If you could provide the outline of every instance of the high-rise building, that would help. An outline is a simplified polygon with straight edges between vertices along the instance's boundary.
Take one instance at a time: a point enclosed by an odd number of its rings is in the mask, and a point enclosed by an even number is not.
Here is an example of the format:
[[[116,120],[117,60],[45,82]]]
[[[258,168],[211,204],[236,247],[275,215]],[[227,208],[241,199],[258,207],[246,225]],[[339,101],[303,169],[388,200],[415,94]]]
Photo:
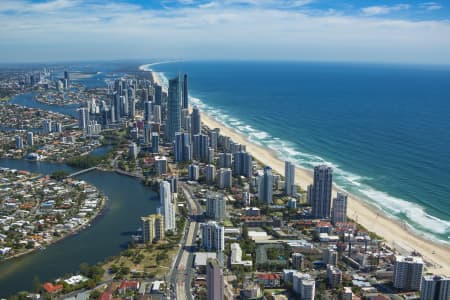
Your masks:
[[[24,145],[23,144],[23,140],[21,136],[16,136],[15,139],[16,149],[23,149]]]
[[[154,165],[154,169],[156,174],[158,175],[162,175],[167,173],[167,158],[164,156],[156,156],[155,158]]]
[[[188,75],[186,74],[184,74],[183,83],[183,95],[182,108],[184,109],[188,109],[189,104],[188,99],[189,99],[188,92]]]
[[[224,220],[226,216],[226,201],[224,195],[220,193],[212,193],[212,192],[207,194],[206,199],[206,215],[216,221],[220,222]]]
[[[403,291],[416,291],[420,290],[422,276],[424,263],[422,257],[406,256],[396,256],[394,267],[393,280],[393,287]]]
[[[31,147],[34,146],[34,136],[33,131],[32,133],[31,131],[27,133],[27,145]]]
[[[79,109],[78,110],[78,125],[79,129],[84,130],[86,130],[89,122],[89,113],[87,108],[83,107]]]
[[[138,147],[136,143],[131,143],[129,147],[129,155],[130,159],[135,160],[137,157],[139,152]]]
[[[193,136],[193,159],[205,162],[208,160],[209,138],[207,135],[202,134],[198,134]]]
[[[327,248],[323,250],[323,255],[322,259],[324,264],[327,265],[329,265],[327,264],[335,266],[337,265],[338,255],[337,251],[335,249]]]
[[[210,133],[209,137],[210,143],[210,147],[214,149],[216,152],[218,145],[218,132],[215,130],[211,130]]]
[[[159,105],[154,105],[153,108],[153,115],[152,113],[153,118],[153,122],[159,124],[162,122],[161,110],[161,106]]]
[[[220,168],[218,174],[218,181],[217,183],[219,188],[222,189],[227,188],[231,188],[232,186],[232,172],[230,168]]]
[[[311,184],[307,186],[307,203],[310,207],[312,205],[313,199],[313,194],[314,192],[313,185]]]
[[[162,103],[162,94],[163,96],[162,90],[162,86],[158,85],[154,85],[155,93],[155,104],[157,105],[161,105]]]
[[[174,78],[169,80],[168,99],[167,107],[167,111],[166,134],[165,138],[166,142],[170,142],[174,141],[175,137],[175,133],[181,131],[181,98],[182,94],[181,89],[180,74]]]
[[[152,107],[152,102],[147,100],[147,101],[144,102],[144,121],[146,122],[150,122],[152,118],[152,112],[153,114]]]
[[[298,270],[302,270],[304,267],[304,255],[300,253],[293,253],[292,256],[292,265],[294,269]]]
[[[151,142],[152,135],[151,128],[151,124],[149,123],[145,123],[144,126],[144,130],[143,134],[144,140],[144,144],[149,145]]]
[[[222,168],[231,168],[232,166],[232,154],[230,153],[219,153],[219,167]]]
[[[421,300],[446,300],[450,299],[450,278],[434,275],[427,275],[422,277],[421,288],[420,292]]]
[[[336,225],[337,223],[342,222],[347,222],[347,194],[342,193],[338,191],[336,198],[333,199],[332,215],[331,220],[332,224]]]
[[[49,119],[47,119],[43,121],[43,132],[44,134],[48,134],[52,132],[52,121]]]
[[[328,284],[332,287],[330,288],[335,288],[340,284],[342,283],[342,271],[337,267],[333,265],[327,265],[327,274]]]
[[[301,285],[301,293],[300,291],[301,296],[300,300],[314,300],[315,294],[315,280],[309,279],[304,279],[306,280],[302,280]]]
[[[189,133],[185,133],[177,132],[175,135],[175,139],[174,148],[175,158],[176,162],[184,162],[189,161],[192,159],[191,150],[191,146],[190,137]]]
[[[188,174],[189,180],[196,181],[199,179],[199,166],[194,164],[190,164],[188,168]]]
[[[273,202],[273,179],[272,170],[270,167],[266,166],[263,171],[258,174],[258,197],[260,202],[263,202],[268,204],[272,204]]]
[[[160,198],[161,210],[162,214],[164,217],[165,226],[165,230],[170,230],[175,231],[176,229],[175,214],[175,210],[174,205],[172,202],[172,196],[170,183],[166,181],[162,181],[160,184]]]
[[[312,198],[312,217],[318,219],[329,219],[331,212],[331,203],[332,181],[332,168],[325,165],[315,166],[314,171],[313,193]]]
[[[216,221],[209,221],[206,223],[202,223],[201,227],[202,233],[202,247],[208,251],[223,251],[225,246],[224,239],[224,227],[219,225]]]
[[[164,217],[160,214],[153,214],[146,217],[141,218],[142,233],[143,243],[152,243],[164,239],[165,235],[164,224]]]
[[[224,280],[223,271],[217,259],[208,259],[206,268],[207,278],[207,300],[224,300],[224,291],[225,289],[224,284]]]
[[[214,183],[214,182],[216,178],[216,169],[214,165],[208,164],[205,169],[205,175],[207,183],[211,184]]]
[[[295,167],[291,162],[287,161],[285,163],[285,194],[291,196],[295,194],[296,193],[295,186]]]
[[[197,135],[201,134],[201,119],[200,112],[198,108],[199,107],[194,106],[191,115],[191,129],[192,135]]]
[[[151,137],[152,149],[152,153],[159,153],[159,134],[157,132],[153,132]]]
[[[252,175],[252,170],[253,164],[252,157],[249,153],[245,152],[238,152],[233,154],[233,175],[236,176],[240,176],[251,177]]]

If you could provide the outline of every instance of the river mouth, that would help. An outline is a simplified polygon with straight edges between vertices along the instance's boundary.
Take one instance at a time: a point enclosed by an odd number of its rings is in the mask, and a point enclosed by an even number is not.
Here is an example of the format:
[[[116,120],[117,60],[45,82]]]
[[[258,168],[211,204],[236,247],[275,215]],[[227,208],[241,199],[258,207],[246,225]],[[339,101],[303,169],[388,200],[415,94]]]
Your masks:
[[[140,217],[149,214],[154,213],[159,205],[159,199],[156,193],[144,185],[139,180],[112,172],[94,171],[76,177],[92,184],[108,197],[105,207],[100,216],[95,219],[89,227],[58,242],[49,246],[44,251],[36,251],[27,255],[0,263],[0,297],[7,297],[20,291],[33,289],[34,282],[45,282],[59,277],[69,273],[75,273],[79,269],[79,265],[84,262],[91,264],[103,261],[109,257],[118,254],[127,247],[132,235],[136,232],[140,225]],[[64,164],[41,162],[33,162],[21,160],[0,159],[0,167],[4,167],[24,170],[36,173],[49,174],[57,170],[63,170],[67,172],[72,172],[76,170]]]

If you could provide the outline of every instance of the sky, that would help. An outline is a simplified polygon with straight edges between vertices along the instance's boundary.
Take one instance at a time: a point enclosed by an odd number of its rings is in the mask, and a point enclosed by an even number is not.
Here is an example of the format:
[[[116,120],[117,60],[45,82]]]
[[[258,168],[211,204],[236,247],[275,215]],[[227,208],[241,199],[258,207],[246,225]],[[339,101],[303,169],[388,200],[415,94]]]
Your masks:
[[[42,62],[131,59],[206,60],[264,60],[386,62],[424,64],[450,64],[450,1],[430,2],[425,1],[353,0],[170,0],[0,0],[0,62]]]

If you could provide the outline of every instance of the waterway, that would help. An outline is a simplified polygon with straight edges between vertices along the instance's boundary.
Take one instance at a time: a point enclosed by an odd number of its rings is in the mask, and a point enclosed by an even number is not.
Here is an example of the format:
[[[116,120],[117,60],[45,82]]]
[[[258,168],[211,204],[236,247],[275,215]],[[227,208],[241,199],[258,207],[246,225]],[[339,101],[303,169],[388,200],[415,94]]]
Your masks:
[[[11,260],[0,263],[0,297],[5,297],[23,290],[33,290],[33,281],[37,278],[42,282],[54,279],[65,274],[77,272],[80,264],[84,262],[93,264],[103,260],[112,255],[116,255],[126,247],[132,236],[140,226],[140,217],[154,212],[159,205],[157,194],[146,187],[139,181],[133,178],[110,172],[94,171],[76,177],[94,185],[102,191],[109,199],[101,215],[93,221],[92,225],[86,229],[68,237],[48,247],[44,251],[39,251]],[[14,160],[0,159],[0,167],[6,167],[25,170],[36,173],[49,174],[57,170],[62,170],[74,173],[75,169],[66,165],[43,162],[33,162],[21,160]]]

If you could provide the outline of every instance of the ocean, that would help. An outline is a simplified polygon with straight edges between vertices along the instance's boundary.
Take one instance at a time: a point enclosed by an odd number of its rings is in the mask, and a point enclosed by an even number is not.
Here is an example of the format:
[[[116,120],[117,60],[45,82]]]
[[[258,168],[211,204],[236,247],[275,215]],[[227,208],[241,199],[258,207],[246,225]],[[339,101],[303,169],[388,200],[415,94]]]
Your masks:
[[[317,164],[328,164],[334,168],[334,182],[343,189],[380,209],[390,216],[402,222],[412,230],[430,239],[450,245],[450,67],[429,66],[335,63],[267,62],[173,62],[152,65],[147,68],[158,72],[164,81],[178,73],[188,73],[191,102],[212,117],[246,136],[254,143],[274,150],[280,159],[291,161],[300,166],[310,170]]]

